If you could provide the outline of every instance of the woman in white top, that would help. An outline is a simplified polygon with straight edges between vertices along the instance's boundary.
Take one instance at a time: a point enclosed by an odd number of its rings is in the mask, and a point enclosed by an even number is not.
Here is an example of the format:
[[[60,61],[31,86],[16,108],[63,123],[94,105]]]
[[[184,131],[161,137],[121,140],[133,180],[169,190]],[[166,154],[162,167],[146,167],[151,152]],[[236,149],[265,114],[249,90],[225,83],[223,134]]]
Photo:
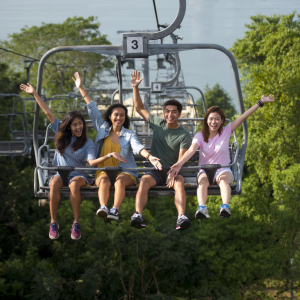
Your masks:
[[[230,164],[229,143],[230,136],[237,128],[245,120],[260,107],[264,105],[265,102],[274,102],[274,95],[270,94],[268,97],[262,96],[258,102],[230,124],[224,126],[226,118],[224,112],[218,106],[214,106],[208,109],[204,118],[202,131],[197,133],[194,138],[190,147],[179,161],[171,167],[169,172],[170,176],[176,176],[185,162],[187,162],[199,148],[199,165],[210,164],[215,164],[226,165]],[[233,176],[230,168],[222,168],[217,170],[214,181],[219,185],[223,204],[220,207],[220,216],[226,218],[230,217],[231,215],[229,204],[231,194],[231,190],[230,186],[233,182]],[[206,174],[201,168],[197,176],[198,184],[197,192],[198,206],[195,217],[199,219],[205,219],[210,217],[206,206],[207,194],[209,183]]]

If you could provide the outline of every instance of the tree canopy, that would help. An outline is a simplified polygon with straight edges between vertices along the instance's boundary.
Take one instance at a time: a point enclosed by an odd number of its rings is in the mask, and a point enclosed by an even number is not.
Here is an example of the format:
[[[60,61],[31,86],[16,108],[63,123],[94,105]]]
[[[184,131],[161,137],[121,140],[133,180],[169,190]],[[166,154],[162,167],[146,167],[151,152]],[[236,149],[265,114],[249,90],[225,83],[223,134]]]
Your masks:
[[[224,111],[226,118],[230,119],[236,114],[236,110],[232,102],[233,102],[232,98],[229,95],[219,83],[216,83],[211,89],[207,84],[205,87],[204,92],[204,96],[206,104],[207,109],[208,108],[212,106],[219,106]],[[199,99],[196,103],[201,104],[202,103],[201,99]]]
[[[22,28],[20,33],[10,34],[8,40],[1,41],[1,46],[7,49],[38,60],[50,49],[60,46],[83,45],[110,45],[106,35],[101,35],[99,29],[100,23],[95,21],[98,19],[92,16],[87,18],[79,17],[69,18],[61,24],[48,24],[42,23],[42,26],[35,26]],[[87,82],[91,83],[94,78],[96,73],[100,71],[104,68],[111,67],[111,58],[98,54],[70,51],[72,52],[63,52],[52,55],[47,61],[43,77],[43,92],[50,96],[57,94],[63,94],[60,88],[61,76],[64,66],[69,66],[65,71],[65,76],[64,89],[69,92],[73,91],[74,84],[71,78],[75,70],[79,71],[86,67],[88,68],[87,77]],[[6,53],[2,60],[20,72],[24,67],[24,57]],[[34,62],[32,66],[30,75],[31,81],[35,81],[37,77],[38,62]],[[30,82],[35,86],[37,84]]]
[[[295,257],[295,272],[299,275],[299,230],[299,211],[300,206],[299,191],[299,185],[295,177],[299,171],[300,147],[299,141],[300,95],[300,88],[298,83],[300,78],[300,16],[293,13],[288,15],[279,15],[269,16],[259,15],[251,17],[252,23],[245,26],[249,29],[245,33],[245,37],[236,41],[231,49],[236,59],[242,75],[243,90],[246,109],[255,104],[262,94],[274,94],[276,99],[274,103],[267,105],[255,112],[248,120],[249,136],[243,184],[243,194],[240,198],[235,197],[234,202],[248,215],[270,226],[270,237],[282,245],[281,257],[286,257],[281,266],[274,270],[273,278],[283,278],[290,268],[290,259]]]
[[[173,197],[151,197],[143,214],[148,226],[141,232],[129,226],[130,217],[134,210],[134,198],[126,198],[120,210],[121,218],[118,222],[106,222],[96,217],[95,212],[98,207],[98,200],[83,200],[81,207],[82,238],[78,241],[71,240],[70,233],[73,217],[71,205],[67,198],[61,201],[58,213],[58,222],[60,226],[60,238],[54,241],[48,239],[49,214],[47,208],[38,207],[33,195],[33,181],[34,161],[18,157],[13,162],[0,156],[0,299],[195,299],[265,299],[287,299],[292,275],[295,288],[299,292],[300,275],[299,270],[300,185],[299,180],[299,88],[297,84],[299,80],[300,43],[299,16],[292,14],[272,17],[260,15],[253,17],[244,38],[237,41],[232,49],[241,70],[245,105],[246,109],[250,107],[264,94],[275,94],[276,101],[258,109],[248,120],[249,138],[243,181],[243,195],[231,197],[232,218],[224,220],[218,216],[218,208],[221,202],[220,197],[210,197],[207,204],[212,219],[200,222],[194,218],[197,197],[188,197],[186,214],[192,222],[192,227],[186,232],[176,232],[175,225],[177,216]],[[6,70],[0,76],[12,83],[15,77]],[[290,260],[294,259],[293,270]],[[6,130],[1,126],[0,131]]]

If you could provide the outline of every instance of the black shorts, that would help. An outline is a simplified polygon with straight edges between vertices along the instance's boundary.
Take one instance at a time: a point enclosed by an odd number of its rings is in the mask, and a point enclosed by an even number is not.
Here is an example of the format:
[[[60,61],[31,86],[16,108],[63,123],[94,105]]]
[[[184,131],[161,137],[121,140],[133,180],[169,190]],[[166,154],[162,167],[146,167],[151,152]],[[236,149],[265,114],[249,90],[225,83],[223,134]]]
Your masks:
[[[155,170],[157,171],[150,171],[145,173],[145,175],[149,175],[153,177],[153,178],[156,182],[156,186],[162,185],[166,185],[166,181],[164,182],[163,183],[164,179],[163,181],[163,176],[161,176],[161,174],[159,170]],[[183,177],[183,173],[181,172],[182,171],[178,172],[177,176],[180,175]]]

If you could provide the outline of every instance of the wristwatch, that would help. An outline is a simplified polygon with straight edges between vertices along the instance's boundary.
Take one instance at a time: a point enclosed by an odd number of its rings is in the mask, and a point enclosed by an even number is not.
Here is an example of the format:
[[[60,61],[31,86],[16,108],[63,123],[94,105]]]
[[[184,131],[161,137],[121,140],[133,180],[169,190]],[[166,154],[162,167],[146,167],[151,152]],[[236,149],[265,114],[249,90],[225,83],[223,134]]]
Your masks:
[[[258,104],[259,107],[263,107],[264,106],[264,102],[262,100],[258,100],[257,104]]]
[[[112,156],[112,155],[113,154],[109,153],[107,154],[110,159]]]

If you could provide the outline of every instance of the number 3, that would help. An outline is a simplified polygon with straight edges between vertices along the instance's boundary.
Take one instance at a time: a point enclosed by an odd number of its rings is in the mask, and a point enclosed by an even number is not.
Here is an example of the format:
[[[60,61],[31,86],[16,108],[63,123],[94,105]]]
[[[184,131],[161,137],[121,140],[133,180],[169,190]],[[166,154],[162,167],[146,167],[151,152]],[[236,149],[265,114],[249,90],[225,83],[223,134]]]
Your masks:
[[[133,42],[134,46],[132,46],[132,49],[136,49],[134,50],[138,49],[138,41],[136,40],[132,40],[132,44]]]

